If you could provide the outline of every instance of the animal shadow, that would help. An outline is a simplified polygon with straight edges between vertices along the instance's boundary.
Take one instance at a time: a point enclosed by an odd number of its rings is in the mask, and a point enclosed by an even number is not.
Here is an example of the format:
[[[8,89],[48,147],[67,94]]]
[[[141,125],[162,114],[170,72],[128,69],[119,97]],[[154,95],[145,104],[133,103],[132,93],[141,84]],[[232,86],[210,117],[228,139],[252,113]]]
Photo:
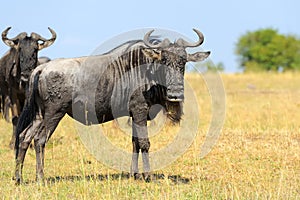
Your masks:
[[[85,180],[88,181],[96,181],[117,180],[128,180],[133,177],[130,173],[126,173],[122,172],[123,173],[107,174],[99,174],[83,176],[76,175],[74,176],[60,176],[50,177],[46,179],[46,182],[51,184],[60,182],[65,181],[73,182]],[[189,178],[183,177],[180,175],[171,175],[165,176],[164,174],[154,173],[156,174],[151,174],[151,178],[150,182],[158,182],[161,180],[168,180],[175,184],[186,184],[190,183],[191,179]]]

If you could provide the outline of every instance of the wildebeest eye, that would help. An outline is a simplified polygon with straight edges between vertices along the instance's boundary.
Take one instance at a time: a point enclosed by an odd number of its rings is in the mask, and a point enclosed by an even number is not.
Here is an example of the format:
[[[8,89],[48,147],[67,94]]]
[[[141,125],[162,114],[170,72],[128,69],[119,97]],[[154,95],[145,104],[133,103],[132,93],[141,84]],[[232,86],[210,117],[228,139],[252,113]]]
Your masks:
[[[184,73],[185,69],[184,65],[183,67],[179,67],[179,71],[182,73]]]
[[[182,57],[181,57],[178,62],[179,65],[185,65],[187,61],[187,59]]]

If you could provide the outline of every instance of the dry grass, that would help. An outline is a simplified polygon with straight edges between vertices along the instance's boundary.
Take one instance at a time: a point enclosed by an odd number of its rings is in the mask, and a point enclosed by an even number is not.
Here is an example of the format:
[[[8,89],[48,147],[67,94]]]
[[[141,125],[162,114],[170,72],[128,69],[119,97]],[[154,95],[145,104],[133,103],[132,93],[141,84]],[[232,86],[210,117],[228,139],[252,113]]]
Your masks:
[[[104,199],[300,199],[300,74],[244,74],[242,75],[222,75],[226,92],[226,120],[219,141],[210,154],[203,159],[199,158],[201,145],[204,140],[210,120],[211,114],[210,98],[204,82],[200,76],[190,75],[186,77],[198,98],[199,110],[201,117],[200,129],[193,143],[186,153],[169,166],[158,171],[154,172],[156,179],[148,184],[141,181],[135,181],[126,174],[111,169],[94,159],[83,146],[76,131],[72,119],[65,117],[47,145],[45,167],[47,180],[44,186],[39,185],[34,182],[35,174],[35,154],[33,150],[29,150],[25,161],[24,176],[26,183],[20,186],[15,186],[12,180],[14,168],[14,154],[8,147],[11,131],[11,125],[0,119],[0,196],[4,199]],[[113,123],[108,123],[100,127],[113,143],[121,148],[131,151],[131,137],[123,132],[118,130]],[[151,137],[151,151],[157,150],[171,141],[174,137],[175,129],[166,126],[159,134]]]

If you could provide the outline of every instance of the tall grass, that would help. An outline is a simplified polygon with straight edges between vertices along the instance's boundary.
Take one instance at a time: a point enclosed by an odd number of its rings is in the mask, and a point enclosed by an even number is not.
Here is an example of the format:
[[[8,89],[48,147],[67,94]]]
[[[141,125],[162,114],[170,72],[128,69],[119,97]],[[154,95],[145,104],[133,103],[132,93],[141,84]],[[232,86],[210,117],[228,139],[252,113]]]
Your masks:
[[[203,159],[199,158],[201,145],[205,138],[211,117],[211,106],[210,97],[203,79],[197,75],[187,74],[186,77],[198,98],[198,104],[201,120],[197,136],[186,153],[170,165],[154,173],[153,181],[149,183],[134,180],[127,173],[113,170],[99,162],[87,151],[80,140],[72,119],[65,117],[61,122],[46,147],[45,174],[47,180],[44,185],[39,185],[34,181],[35,175],[35,155],[34,150],[29,150],[26,157],[23,175],[25,182],[22,186],[15,186],[12,179],[14,171],[14,153],[9,149],[8,145],[12,129],[11,125],[0,119],[0,197],[6,199],[143,199],[300,199],[300,78],[300,74],[252,74],[222,75],[226,92],[226,120],[218,142],[209,155]],[[131,148],[131,136],[118,129],[114,123],[107,123],[100,126],[112,143],[130,152]],[[159,149],[169,143],[174,137],[174,129],[166,126],[159,134],[151,137],[151,152]],[[184,117],[189,117],[187,112]]]

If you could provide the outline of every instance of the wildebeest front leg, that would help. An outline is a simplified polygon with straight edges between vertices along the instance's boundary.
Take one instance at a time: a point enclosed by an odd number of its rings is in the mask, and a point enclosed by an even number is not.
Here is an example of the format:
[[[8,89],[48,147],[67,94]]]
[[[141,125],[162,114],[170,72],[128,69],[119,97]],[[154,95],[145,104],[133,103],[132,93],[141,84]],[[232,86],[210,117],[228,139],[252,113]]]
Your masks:
[[[138,179],[139,173],[138,175],[139,171],[138,166],[139,150],[138,139],[135,132],[136,132],[133,127],[133,129],[132,144],[133,148],[131,170],[131,174],[135,177],[133,178]]]
[[[15,145],[16,135],[16,127],[18,122],[18,118],[20,117],[18,117],[20,113],[18,113],[18,106],[16,102],[12,101],[12,110],[11,108],[12,114],[12,120],[13,128],[13,132],[10,143],[9,145],[11,149],[13,149]]]
[[[12,136],[9,144],[9,146],[12,150],[14,148],[16,139],[16,128],[18,121],[18,117],[13,115],[14,117],[12,118],[13,130]]]
[[[132,171],[134,174],[135,178],[138,178],[138,160],[139,150],[141,150],[143,163],[144,175],[144,179],[148,182],[150,178],[149,174],[150,170],[149,155],[150,142],[148,137],[147,124],[147,119],[146,117],[141,119],[141,116],[138,117],[139,120],[133,118],[132,128],[133,134],[132,138],[133,144],[133,148],[132,167]]]

